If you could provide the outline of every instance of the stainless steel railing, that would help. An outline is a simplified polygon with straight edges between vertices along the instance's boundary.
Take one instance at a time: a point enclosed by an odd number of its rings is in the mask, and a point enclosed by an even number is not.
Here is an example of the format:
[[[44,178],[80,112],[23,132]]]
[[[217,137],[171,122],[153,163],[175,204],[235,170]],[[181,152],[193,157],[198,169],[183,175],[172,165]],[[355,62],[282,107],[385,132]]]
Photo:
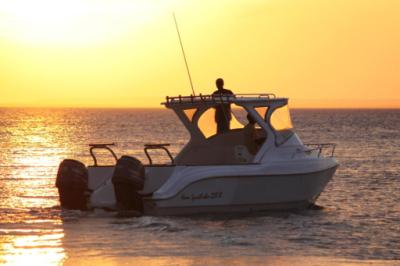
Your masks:
[[[307,147],[311,147],[305,152],[310,152],[316,151],[318,152],[317,155],[319,158],[322,154],[323,155],[330,157],[333,157],[336,148],[336,144],[334,143],[306,143],[308,144],[303,144]]]
[[[238,99],[275,99],[276,95],[272,93],[256,94],[258,93],[249,93],[245,94],[231,94],[233,95],[226,94],[204,95],[201,94],[197,95],[183,96],[181,95],[169,97],[171,96],[166,96],[166,102],[167,104],[176,103],[182,103],[205,102],[213,102],[216,100],[222,100],[225,102],[233,102]]]

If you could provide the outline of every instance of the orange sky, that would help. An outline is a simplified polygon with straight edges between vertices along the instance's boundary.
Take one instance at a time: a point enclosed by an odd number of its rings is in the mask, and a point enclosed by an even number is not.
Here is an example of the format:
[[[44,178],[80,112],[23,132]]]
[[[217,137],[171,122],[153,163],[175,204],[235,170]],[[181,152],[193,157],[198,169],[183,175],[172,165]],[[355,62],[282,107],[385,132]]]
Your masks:
[[[176,12],[195,87],[196,93],[211,93],[214,89],[214,80],[218,77],[223,77],[228,88],[238,93],[269,92],[290,98],[291,107],[359,107],[400,108],[400,1],[336,0],[327,1],[315,0],[292,1],[286,0],[206,0],[202,1],[178,0],[59,0],[17,0],[0,2],[0,106],[111,107],[157,107],[166,95],[191,94],[171,12]]]

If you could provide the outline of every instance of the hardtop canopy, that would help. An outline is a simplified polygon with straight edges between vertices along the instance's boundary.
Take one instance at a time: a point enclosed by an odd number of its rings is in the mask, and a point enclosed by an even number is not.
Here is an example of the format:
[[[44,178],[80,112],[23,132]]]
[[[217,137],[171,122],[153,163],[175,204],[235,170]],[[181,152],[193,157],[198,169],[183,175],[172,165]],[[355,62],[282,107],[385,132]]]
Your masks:
[[[246,106],[272,106],[270,105],[280,106],[284,105],[288,103],[288,98],[277,98],[274,94],[269,93],[265,94],[235,94],[231,95],[221,94],[206,95],[198,94],[200,95],[180,96],[182,95],[170,97],[168,95],[165,102],[161,103],[168,108],[176,108],[183,109],[217,105],[220,104],[227,104],[232,103],[237,105]]]
[[[236,162],[255,162],[259,160],[263,154],[260,150],[265,150],[268,146],[281,144],[292,135],[290,116],[287,108],[288,98],[279,98],[272,94],[244,94],[228,95],[224,94],[202,95],[198,95],[166,97],[166,101],[161,104],[173,110],[190,133],[190,139],[187,144],[174,160],[178,164],[220,164]],[[263,148],[258,147],[253,153],[247,144],[254,134],[260,135],[262,140],[261,144]],[[246,114],[251,116],[255,121],[255,133],[247,134],[250,128],[245,129],[247,123],[238,120],[240,115],[246,120]],[[249,156],[244,159],[237,154],[243,154],[243,147],[247,148]],[[223,116],[221,117],[217,115],[218,108],[221,108]],[[226,130],[219,131],[220,125],[226,125]],[[232,104],[232,108],[226,107]]]

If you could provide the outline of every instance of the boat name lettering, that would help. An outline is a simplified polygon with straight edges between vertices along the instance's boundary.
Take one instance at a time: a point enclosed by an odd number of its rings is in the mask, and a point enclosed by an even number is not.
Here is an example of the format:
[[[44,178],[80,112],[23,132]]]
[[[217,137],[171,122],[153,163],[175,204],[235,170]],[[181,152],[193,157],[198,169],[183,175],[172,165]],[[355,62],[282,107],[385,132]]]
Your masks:
[[[219,192],[202,192],[197,194],[193,193],[191,195],[181,194],[181,199],[184,200],[193,200],[191,201],[197,200],[214,199],[222,198],[223,192],[217,191]]]

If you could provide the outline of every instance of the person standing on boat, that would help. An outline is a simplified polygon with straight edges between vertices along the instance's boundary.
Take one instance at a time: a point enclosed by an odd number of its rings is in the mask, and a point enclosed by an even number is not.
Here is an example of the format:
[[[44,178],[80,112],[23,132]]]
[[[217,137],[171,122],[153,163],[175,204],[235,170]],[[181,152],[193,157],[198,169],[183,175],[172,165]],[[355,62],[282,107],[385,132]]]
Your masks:
[[[215,112],[215,121],[217,124],[217,134],[225,132],[229,130],[230,128],[231,112],[231,108],[229,103],[225,103],[227,104],[221,104],[215,107],[216,111]],[[222,96],[233,95],[232,91],[224,88],[224,81],[221,77],[216,80],[216,85],[217,89],[218,90],[214,91],[212,95],[215,97]],[[220,99],[224,100],[223,98]]]

